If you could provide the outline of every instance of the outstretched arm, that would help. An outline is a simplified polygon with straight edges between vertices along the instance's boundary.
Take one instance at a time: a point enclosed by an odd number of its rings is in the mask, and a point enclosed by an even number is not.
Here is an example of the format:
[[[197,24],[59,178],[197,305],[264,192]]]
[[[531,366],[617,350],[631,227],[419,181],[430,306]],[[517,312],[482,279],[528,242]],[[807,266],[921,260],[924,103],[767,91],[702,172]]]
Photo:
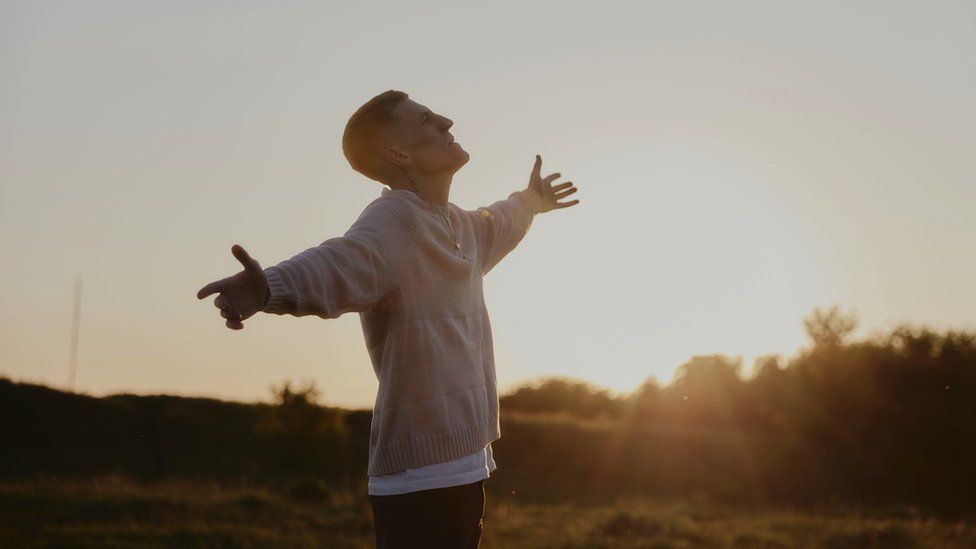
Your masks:
[[[263,269],[238,245],[231,250],[246,268],[241,273],[207,284],[197,294],[199,300],[214,293],[220,294],[214,301],[230,329],[243,329],[242,321],[259,311],[276,314],[290,314],[295,316],[314,315],[324,318],[335,318],[345,313],[369,310],[385,298],[398,284],[399,261],[412,241],[393,216],[381,208],[368,208],[344,236],[330,239],[274,266]]]
[[[355,228],[342,237],[330,239],[317,246],[310,248],[275,266],[265,268],[270,294],[268,301],[262,310],[267,313],[301,316],[314,315],[328,319],[337,317],[348,312],[360,312],[372,309],[397,286],[398,258],[403,250],[393,238],[384,238],[382,232],[365,229],[359,230]]]
[[[499,201],[487,207],[479,208],[475,213],[475,224],[479,232],[479,245],[483,273],[487,273],[521,241],[529,227],[535,214],[568,207],[578,204],[579,200],[559,202],[564,198],[575,193],[578,189],[569,181],[552,186],[553,181],[561,176],[558,172],[542,178],[541,173],[541,156],[537,156],[526,188],[511,194],[508,199]]]

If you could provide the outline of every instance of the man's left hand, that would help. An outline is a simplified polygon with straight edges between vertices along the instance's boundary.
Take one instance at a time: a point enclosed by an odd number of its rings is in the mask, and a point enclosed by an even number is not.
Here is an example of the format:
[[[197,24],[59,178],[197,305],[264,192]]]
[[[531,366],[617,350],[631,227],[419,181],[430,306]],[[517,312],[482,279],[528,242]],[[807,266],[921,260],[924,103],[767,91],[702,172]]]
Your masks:
[[[534,194],[539,200],[535,202],[539,205],[536,213],[541,213],[556,209],[569,207],[578,204],[580,200],[573,200],[565,202],[558,201],[576,192],[577,188],[569,181],[552,186],[553,181],[561,176],[559,172],[541,178],[541,156],[536,155],[536,160],[530,178],[529,184],[525,192]]]

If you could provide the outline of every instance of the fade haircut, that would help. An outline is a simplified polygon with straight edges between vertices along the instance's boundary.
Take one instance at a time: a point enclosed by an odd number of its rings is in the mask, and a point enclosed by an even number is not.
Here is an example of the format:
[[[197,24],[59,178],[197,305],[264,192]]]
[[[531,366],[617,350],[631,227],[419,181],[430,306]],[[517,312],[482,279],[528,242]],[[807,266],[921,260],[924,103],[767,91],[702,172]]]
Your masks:
[[[396,126],[398,119],[393,109],[408,97],[407,93],[391,89],[374,97],[358,108],[346,124],[342,139],[343,154],[353,169],[371,179],[384,183],[389,177],[389,169],[381,149],[388,130]]]

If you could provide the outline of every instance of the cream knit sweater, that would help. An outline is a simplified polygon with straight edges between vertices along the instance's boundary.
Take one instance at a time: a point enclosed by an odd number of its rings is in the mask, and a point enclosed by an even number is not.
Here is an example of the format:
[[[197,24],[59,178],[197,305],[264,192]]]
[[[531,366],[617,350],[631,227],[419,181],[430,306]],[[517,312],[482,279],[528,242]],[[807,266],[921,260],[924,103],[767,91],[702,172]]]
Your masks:
[[[482,277],[521,241],[530,225],[540,200],[536,194],[519,191],[489,206],[468,212],[452,204],[440,210],[409,190],[384,188],[380,197],[370,203],[347,232],[265,270],[270,291],[265,313],[334,318],[348,312],[359,312],[369,357],[379,382],[371,425],[368,474],[379,475],[450,460],[481,450],[500,435],[496,381],[490,325],[482,290]]]

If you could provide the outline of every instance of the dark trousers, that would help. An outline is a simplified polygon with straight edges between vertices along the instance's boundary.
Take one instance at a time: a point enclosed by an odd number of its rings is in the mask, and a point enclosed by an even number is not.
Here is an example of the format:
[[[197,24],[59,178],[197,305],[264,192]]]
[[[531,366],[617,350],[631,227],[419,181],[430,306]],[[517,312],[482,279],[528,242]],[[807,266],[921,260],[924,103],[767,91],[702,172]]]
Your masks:
[[[469,484],[388,496],[369,496],[374,518],[377,549],[424,548],[463,549],[479,547],[482,531],[482,519],[485,505],[484,480]]]

